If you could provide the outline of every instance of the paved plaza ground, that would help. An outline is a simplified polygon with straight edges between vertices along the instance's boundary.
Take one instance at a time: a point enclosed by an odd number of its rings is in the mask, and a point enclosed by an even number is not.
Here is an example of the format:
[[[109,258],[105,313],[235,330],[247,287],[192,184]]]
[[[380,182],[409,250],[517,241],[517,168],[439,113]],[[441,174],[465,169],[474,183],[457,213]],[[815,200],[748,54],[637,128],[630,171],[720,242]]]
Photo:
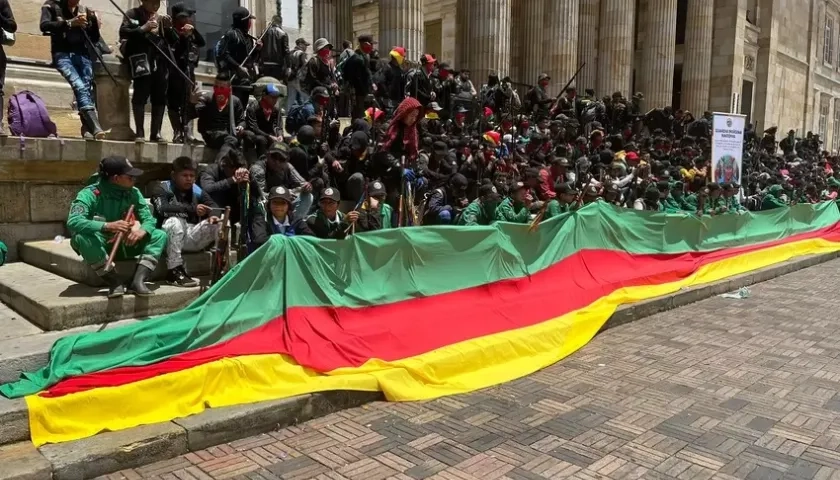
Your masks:
[[[839,259],[753,286],[749,299],[736,300],[717,297],[606,331],[566,360],[520,380],[470,394],[417,403],[377,403],[341,412],[296,426],[103,477],[114,479],[352,479],[515,479],[568,478],[583,479],[840,479],[840,287],[838,283]]]

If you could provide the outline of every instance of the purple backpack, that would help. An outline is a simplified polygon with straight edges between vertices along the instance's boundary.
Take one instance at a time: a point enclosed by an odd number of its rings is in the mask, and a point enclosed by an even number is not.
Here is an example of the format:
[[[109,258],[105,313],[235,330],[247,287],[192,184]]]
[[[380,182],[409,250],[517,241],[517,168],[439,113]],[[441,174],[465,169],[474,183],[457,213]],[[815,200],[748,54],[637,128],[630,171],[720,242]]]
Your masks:
[[[57,129],[55,124],[51,120],[43,100],[39,96],[32,92],[24,90],[11,96],[8,103],[8,122],[12,135],[24,137],[46,138],[52,135],[57,135]]]

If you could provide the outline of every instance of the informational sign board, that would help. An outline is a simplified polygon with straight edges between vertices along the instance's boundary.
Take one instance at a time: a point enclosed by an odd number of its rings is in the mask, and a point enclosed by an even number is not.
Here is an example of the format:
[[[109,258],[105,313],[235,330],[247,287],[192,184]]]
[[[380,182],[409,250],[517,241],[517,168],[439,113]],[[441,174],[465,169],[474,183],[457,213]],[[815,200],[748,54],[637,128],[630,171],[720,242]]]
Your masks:
[[[713,181],[717,183],[729,183],[742,184],[744,134],[746,119],[745,115],[721,113],[715,112],[713,120],[711,172]]]

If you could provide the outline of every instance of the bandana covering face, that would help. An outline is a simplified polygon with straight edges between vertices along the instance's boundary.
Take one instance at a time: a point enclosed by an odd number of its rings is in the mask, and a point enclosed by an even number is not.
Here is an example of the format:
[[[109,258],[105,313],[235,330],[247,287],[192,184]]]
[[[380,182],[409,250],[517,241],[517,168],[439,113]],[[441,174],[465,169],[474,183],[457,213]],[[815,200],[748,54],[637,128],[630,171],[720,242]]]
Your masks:
[[[318,54],[321,59],[326,62],[329,58],[330,56],[330,52],[329,48],[325,48],[320,50],[319,50]]]
[[[227,103],[230,97],[232,88],[228,86],[214,86],[213,92],[216,103],[219,108],[223,108]],[[224,97],[224,98],[220,100],[220,97]]]

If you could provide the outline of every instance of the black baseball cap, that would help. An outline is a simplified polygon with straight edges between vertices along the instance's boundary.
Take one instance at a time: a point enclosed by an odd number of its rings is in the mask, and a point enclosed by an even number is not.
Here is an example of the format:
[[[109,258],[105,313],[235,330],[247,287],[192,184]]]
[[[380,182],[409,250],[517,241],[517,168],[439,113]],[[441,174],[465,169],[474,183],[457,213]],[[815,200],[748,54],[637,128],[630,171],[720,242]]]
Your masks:
[[[359,44],[360,43],[368,43],[372,44],[375,43],[372,35],[368,34],[363,34],[358,37]]]
[[[332,187],[327,187],[329,188],[324,189],[320,196],[320,200],[329,199],[334,201],[339,202],[341,198],[340,193],[337,189]]]
[[[249,10],[245,7],[240,6],[235,9],[232,13],[232,18],[236,21],[240,21],[249,18],[257,18],[251,14]]]
[[[279,158],[287,159],[289,154],[289,145],[283,142],[280,141],[272,143],[268,151],[269,155],[274,156],[281,157]]]
[[[271,189],[268,196],[268,200],[269,202],[275,199],[280,199],[285,201],[290,204],[291,204],[294,198],[292,194],[287,188],[280,186]]]
[[[370,183],[369,189],[369,193],[368,191],[369,196],[373,197],[386,195],[386,190],[383,183],[379,181],[375,181]]]
[[[478,195],[482,200],[487,201],[497,201],[501,198],[495,186],[491,184],[484,184],[479,187]]]
[[[134,177],[138,177],[143,174],[143,170],[136,168],[129,162],[127,158],[120,156],[110,156],[101,160],[100,165],[100,173],[108,177],[119,175],[126,175]]]
[[[296,39],[295,43],[297,44],[295,45],[303,45],[307,46],[311,45],[305,38],[301,37],[301,38]]]

